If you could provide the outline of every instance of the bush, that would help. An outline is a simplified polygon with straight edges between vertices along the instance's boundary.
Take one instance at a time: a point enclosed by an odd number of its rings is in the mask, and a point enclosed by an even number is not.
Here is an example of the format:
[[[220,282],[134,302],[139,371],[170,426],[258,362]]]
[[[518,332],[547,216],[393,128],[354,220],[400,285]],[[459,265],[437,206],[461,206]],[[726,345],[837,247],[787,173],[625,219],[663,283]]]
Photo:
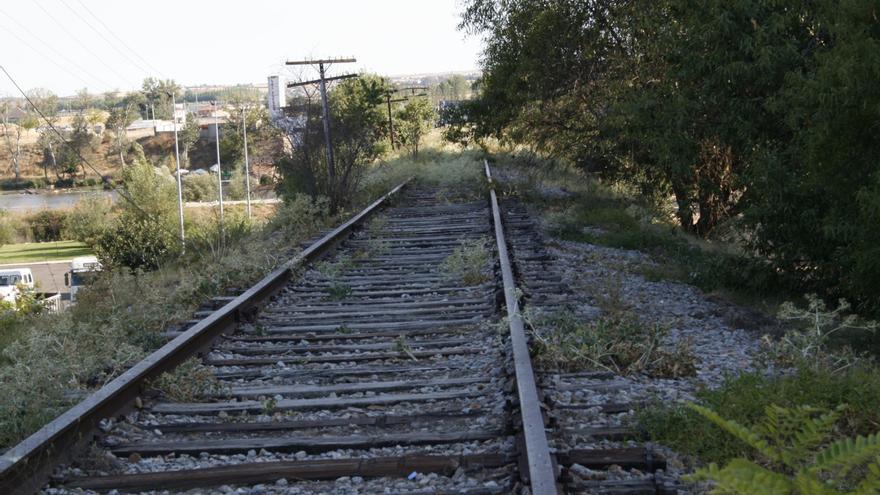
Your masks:
[[[223,255],[229,246],[236,245],[254,233],[255,224],[247,215],[243,209],[237,208],[226,208],[222,230],[219,217],[219,209],[215,215],[204,215],[187,222],[187,250],[200,256],[208,252],[215,258]]]
[[[291,199],[286,199],[283,204],[269,224],[269,228],[273,230],[280,230],[285,238],[308,238],[332,220],[329,210],[329,200],[321,196],[315,199],[303,194],[297,194]]]
[[[218,188],[217,179],[211,174],[190,174],[183,177],[183,196],[185,201],[202,202],[217,201],[218,195]]]
[[[33,236],[35,242],[46,242],[62,240],[67,215],[63,211],[57,210],[42,210],[30,216],[27,221],[30,224]]]
[[[179,253],[179,240],[175,235],[172,230],[152,219],[134,214],[129,214],[121,216],[115,227],[101,234],[95,247],[98,255],[107,266],[124,266],[134,270],[155,270],[165,261]]]
[[[83,198],[68,213],[65,224],[67,236],[91,246],[95,245],[100,237],[109,229],[112,221],[112,203],[108,198],[95,194]]]
[[[717,389],[703,389],[696,394],[699,403],[710,409],[723,412],[725,417],[741,424],[754,424],[761,420],[767,407],[773,405],[789,408],[807,405],[831,411],[845,404],[838,427],[839,435],[851,437],[875,433],[880,423],[880,375],[874,367],[857,367],[834,375],[810,369],[797,370],[789,375],[778,377],[769,377],[759,373],[748,373],[735,377],[730,377]],[[725,463],[734,458],[752,456],[750,447],[739,441],[731,441],[718,426],[704,420],[699,414],[683,405],[666,406],[658,405],[641,411],[636,415],[636,423],[647,432],[651,439],[682,453],[695,456],[704,462]]]
[[[231,200],[245,200],[247,192],[245,178],[242,168],[238,167],[233,170],[228,182],[224,183],[224,199]]]

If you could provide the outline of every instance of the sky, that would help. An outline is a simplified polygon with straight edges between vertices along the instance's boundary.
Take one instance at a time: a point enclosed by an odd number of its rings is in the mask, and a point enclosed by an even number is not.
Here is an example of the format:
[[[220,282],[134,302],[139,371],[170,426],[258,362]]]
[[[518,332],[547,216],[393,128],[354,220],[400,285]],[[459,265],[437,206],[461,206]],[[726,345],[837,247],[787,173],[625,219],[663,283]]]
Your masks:
[[[118,0],[18,0],[0,3],[0,63],[25,90],[44,87],[64,97],[86,87],[92,93],[139,88],[144,77],[170,78],[185,86],[209,84],[265,83],[267,76],[281,74],[291,79],[315,77],[307,68],[284,67],[284,60],[348,56],[357,57],[357,63],[333,66],[331,75],[365,70],[385,75],[396,75],[476,70],[482,42],[458,30],[460,0],[213,0],[152,0],[145,2]],[[14,96],[18,93],[5,74],[0,73],[0,96]]]

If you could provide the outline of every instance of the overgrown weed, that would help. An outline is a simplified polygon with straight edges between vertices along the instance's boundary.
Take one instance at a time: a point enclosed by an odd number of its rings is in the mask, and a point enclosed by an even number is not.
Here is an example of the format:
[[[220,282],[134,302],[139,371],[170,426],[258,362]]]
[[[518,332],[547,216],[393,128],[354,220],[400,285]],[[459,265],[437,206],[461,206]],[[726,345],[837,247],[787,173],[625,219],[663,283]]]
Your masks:
[[[446,257],[440,267],[441,272],[445,277],[458,279],[468,286],[478,285],[491,279],[488,269],[488,265],[490,258],[490,252],[487,248],[488,238],[481,238],[461,241],[460,245],[456,247],[450,255]]]
[[[206,395],[214,395],[226,393],[227,389],[215,376],[211,368],[205,365],[197,358],[190,358],[171,371],[164,373],[151,384],[153,388],[162,393],[164,397],[170,400],[180,402],[191,402]]]
[[[532,346],[535,361],[544,368],[571,371],[601,369],[620,374],[631,374],[642,373],[653,377],[676,378],[695,375],[696,370],[696,359],[688,341],[682,341],[670,350],[661,344],[669,329],[659,325],[648,325],[626,313],[606,316],[590,322],[581,322],[572,312],[563,311],[545,315],[523,315],[532,333]]]

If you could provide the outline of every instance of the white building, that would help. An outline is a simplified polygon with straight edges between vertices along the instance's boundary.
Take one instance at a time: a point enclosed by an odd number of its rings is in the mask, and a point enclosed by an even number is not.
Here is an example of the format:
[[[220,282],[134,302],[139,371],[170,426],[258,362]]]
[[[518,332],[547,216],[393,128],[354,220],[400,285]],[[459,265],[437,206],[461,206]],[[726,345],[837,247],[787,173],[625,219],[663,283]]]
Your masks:
[[[283,109],[286,105],[286,84],[284,80],[281,76],[269,76],[268,81],[268,108],[271,120],[275,120],[283,117]]]

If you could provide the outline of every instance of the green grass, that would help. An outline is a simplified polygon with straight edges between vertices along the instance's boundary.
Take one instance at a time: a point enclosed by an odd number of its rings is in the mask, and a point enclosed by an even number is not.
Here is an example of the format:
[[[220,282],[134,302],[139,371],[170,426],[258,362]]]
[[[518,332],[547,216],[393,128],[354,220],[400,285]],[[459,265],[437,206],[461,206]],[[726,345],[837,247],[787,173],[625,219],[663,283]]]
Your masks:
[[[77,241],[57,241],[55,242],[31,243],[11,244],[0,247],[0,264],[8,264],[47,261],[52,261],[69,260],[75,257],[89,255],[93,254],[89,247],[82,243]]]

